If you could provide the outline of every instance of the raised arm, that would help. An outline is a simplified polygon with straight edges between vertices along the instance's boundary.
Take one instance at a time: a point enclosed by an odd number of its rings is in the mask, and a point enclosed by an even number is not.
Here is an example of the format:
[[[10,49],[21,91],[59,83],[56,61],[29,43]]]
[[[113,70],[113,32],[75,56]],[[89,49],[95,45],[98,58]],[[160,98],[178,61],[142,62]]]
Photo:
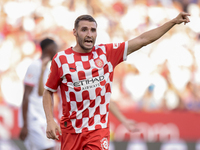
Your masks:
[[[51,139],[55,139],[59,140],[59,138],[58,138],[59,136],[55,133],[59,133],[61,136],[61,130],[57,123],[54,121],[53,112],[53,106],[54,108],[53,99],[53,92],[52,92],[48,90],[44,89],[43,98],[43,105],[47,121],[47,127],[46,134],[47,138]]]
[[[181,12],[177,17],[156,28],[146,32],[135,38],[128,41],[128,50],[127,55],[128,55],[137,50],[138,50],[144,46],[145,46],[155,41],[161,37],[173,27],[174,25],[183,23],[185,24],[189,22],[190,22],[188,16],[190,16],[190,14],[183,12]]]

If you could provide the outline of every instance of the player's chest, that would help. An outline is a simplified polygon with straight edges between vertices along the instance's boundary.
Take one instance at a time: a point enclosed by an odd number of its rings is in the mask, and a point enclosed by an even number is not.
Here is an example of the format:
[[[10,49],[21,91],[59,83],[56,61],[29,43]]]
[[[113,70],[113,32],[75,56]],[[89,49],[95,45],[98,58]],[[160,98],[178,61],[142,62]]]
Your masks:
[[[74,63],[69,63],[65,66],[69,67],[66,69],[68,70],[67,74],[69,74],[71,76],[78,76],[79,78],[79,80],[86,78],[86,77],[99,76],[100,73],[102,75],[104,73],[104,69],[105,69],[108,63],[105,55],[101,55],[100,57],[95,57],[84,59],[74,61]]]
[[[64,83],[68,84],[73,83],[73,87],[74,86],[85,84],[100,82],[106,78],[110,72],[112,72],[112,67],[111,63],[109,63],[104,55],[101,55],[101,57],[97,57],[90,59],[83,59],[80,61],[74,61],[74,63],[70,63],[66,64],[64,69],[63,82]]]

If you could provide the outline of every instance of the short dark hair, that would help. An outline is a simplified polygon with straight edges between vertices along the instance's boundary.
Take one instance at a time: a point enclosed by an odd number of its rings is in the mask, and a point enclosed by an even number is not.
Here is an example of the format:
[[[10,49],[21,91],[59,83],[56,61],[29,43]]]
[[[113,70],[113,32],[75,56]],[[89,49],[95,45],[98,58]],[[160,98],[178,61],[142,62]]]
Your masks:
[[[43,52],[45,48],[49,45],[56,42],[53,42],[55,41],[49,38],[47,38],[43,39],[40,43],[40,46],[42,50]]]
[[[80,16],[76,19],[74,24],[74,28],[77,29],[80,21],[85,20],[91,22],[95,22],[97,26],[97,22],[96,21],[92,16],[88,15],[82,15]]]

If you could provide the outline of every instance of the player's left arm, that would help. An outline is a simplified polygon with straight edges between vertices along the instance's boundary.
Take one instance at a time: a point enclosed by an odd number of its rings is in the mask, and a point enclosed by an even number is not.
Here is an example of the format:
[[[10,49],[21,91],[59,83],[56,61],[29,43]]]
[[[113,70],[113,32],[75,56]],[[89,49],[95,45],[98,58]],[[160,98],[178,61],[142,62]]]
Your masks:
[[[188,17],[189,16],[191,15],[189,13],[181,12],[177,17],[156,28],[148,31],[135,38],[128,41],[128,48],[127,55],[128,55],[137,50],[138,50],[144,46],[145,46],[155,41],[161,37],[173,27],[174,25],[183,23],[185,24],[189,22],[191,22],[190,21]]]
[[[31,93],[33,90],[33,86],[32,86],[25,84],[25,88],[22,102],[22,112],[23,122],[23,126],[20,132],[19,138],[23,141],[25,140],[28,134],[28,114],[27,116],[29,105],[29,97]]]
[[[116,103],[111,100],[110,103],[109,111],[110,109],[110,111],[122,124],[131,132],[139,131],[138,127],[137,129],[136,121],[132,120],[134,119],[129,119],[125,117],[127,116],[124,116],[120,110],[119,110],[117,105],[116,104]]]

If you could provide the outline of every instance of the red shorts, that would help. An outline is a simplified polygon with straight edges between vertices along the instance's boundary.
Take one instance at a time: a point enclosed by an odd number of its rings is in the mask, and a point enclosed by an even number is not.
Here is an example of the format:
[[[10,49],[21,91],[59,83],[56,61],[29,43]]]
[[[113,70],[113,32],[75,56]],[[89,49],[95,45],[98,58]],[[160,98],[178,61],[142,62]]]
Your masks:
[[[101,129],[85,132],[77,134],[75,133],[62,133],[61,140],[61,150],[108,150],[109,148],[110,133],[109,128],[105,128],[107,129]]]

